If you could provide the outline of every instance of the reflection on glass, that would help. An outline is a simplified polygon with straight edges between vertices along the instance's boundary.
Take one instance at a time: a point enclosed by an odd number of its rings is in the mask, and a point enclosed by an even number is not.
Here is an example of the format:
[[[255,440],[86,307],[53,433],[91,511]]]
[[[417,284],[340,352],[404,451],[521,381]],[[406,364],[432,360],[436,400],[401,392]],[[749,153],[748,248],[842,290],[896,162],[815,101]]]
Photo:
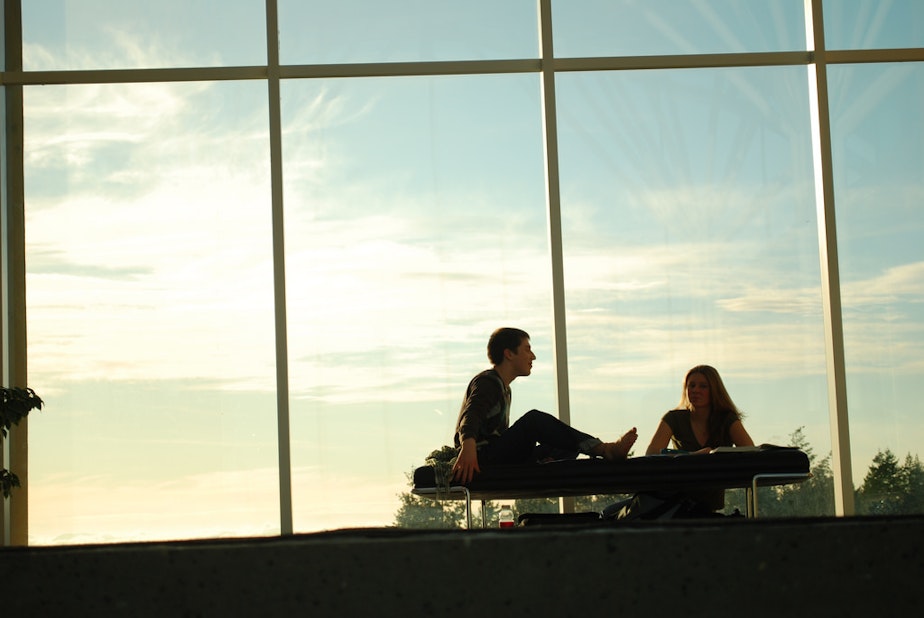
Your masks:
[[[876,473],[867,485],[866,475],[877,472],[889,453],[902,465],[920,455],[924,429],[919,413],[921,361],[924,356],[924,317],[921,300],[924,289],[924,226],[921,215],[924,171],[924,112],[920,104],[924,91],[924,66],[918,63],[830,67],[829,71],[833,160],[834,168],[851,442],[855,486],[861,490],[856,504],[859,513],[924,512],[924,504],[881,493],[876,487]]]
[[[553,0],[553,26],[555,55],[562,57],[623,56],[788,51],[805,50],[804,8],[802,0],[779,0],[755,2],[748,0],[711,0],[704,2],[679,2],[671,0]]]
[[[686,370],[701,363],[718,368],[734,401],[745,411],[748,430],[757,443],[789,444],[799,428],[822,459],[830,449],[817,243],[805,71],[800,68],[743,69],[570,74],[558,77],[561,184],[572,419],[576,426],[592,427],[597,434],[611,434],[615,428],[637,426],[641,435],[635,452],[643,453],[663,413],[677,405]]]
[[[266,63],[265,4],[264,0],[159,0],[155,2],[118,0],[27,0],[22,2],[23,40],[23,69],[30,70],[160,68],[260,65]]]
[[[280,59],[283,64],[313,64],[534,58],[538,56],[537,5],[536,0],[471,0],[464,2],[432,2],[428,0],[337,0],[279,0],[280,32]]]
[[[488,335],[500,325],[519,325],[532,334],[538,357],[533,376],[517,382],[514,394],[514,417],[533,407],[553,407],[555,378],[551,360],[551,292],[537,76],[510,76],[291,81],[283,84],[285,203],[294,511],[296,531],[360,525],[390,525],[398,508],[397,494],[409,490],[404,476],[433,450],[449,443],[468,380],[489,365],[486,354]]]
[[[828,49],[836,50],[857,49],[879,49],[924,47],[924,4],[918,0],[892,0],[885,2],[878,0],[825,0],[823,6],[825,26],[825,44]]]
[[[279,534],[271,245],[265,90],[260,83],[173,84],[43,87],[25,91],[27,299],[30,385],[46,400],[46,410],[30,419],[30,544]]]

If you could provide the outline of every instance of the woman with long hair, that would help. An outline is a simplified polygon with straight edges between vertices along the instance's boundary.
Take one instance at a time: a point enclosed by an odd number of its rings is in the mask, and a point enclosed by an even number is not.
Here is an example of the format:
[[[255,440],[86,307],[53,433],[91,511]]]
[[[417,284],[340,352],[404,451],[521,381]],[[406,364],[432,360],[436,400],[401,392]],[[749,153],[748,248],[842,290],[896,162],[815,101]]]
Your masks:
[[[730,446],[753,446],[754,442],[742,424],[742,415],[730,397],[717,370],[710,365],[699,365],[690,369],[685,376],[681,398],[677,408],[664,414],[646,451],[646,455],[658,455],[672,442],[675,450],[696,454],[710,453],[715,447]],[[683,497],[690,499],[704,514],[724,509],[724,490],[684,492]]]
[[[754,442],[742,424],[742,415],[728,393],[717,370],[710,365],[699,365],[690,369],[685,376],[681,398],[678,408],[665,413],[646,451],[647,455],[658,454],[672,442],[675,449],[692,453],[706,453],[719,446],[753,446]]]

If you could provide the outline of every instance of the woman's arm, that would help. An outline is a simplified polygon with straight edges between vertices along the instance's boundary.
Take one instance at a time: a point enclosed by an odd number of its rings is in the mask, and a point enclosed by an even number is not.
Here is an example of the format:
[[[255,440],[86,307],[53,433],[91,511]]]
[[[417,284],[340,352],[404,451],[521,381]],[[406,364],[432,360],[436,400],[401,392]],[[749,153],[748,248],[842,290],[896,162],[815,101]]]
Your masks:
[[[646,455],[660,454],[663,448],[667,448],[668,445],[673,433],[670,427],[662,420],[659,424],[657,429],[649,445],[646,450]]]
[[[729,428],[729,435],[731,438],[734,446],[754,446],[753,440],[748,433],[740,420],[736,420]]]

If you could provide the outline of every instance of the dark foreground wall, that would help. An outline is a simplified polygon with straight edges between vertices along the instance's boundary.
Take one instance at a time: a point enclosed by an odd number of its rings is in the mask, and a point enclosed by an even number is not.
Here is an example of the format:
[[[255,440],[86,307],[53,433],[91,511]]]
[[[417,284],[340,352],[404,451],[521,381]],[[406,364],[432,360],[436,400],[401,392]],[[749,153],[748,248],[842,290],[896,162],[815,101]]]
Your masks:
[[[484,616],[503,618],[526,616],[720,616],[848,616],[919,615],[924,576],[924,518],[744,521],[581,528],[521,528],[505,530],[437,532],[385,529],[353,530],[280,538],[143,544],[0,549],[0,604],[3,616],[295,616]]]

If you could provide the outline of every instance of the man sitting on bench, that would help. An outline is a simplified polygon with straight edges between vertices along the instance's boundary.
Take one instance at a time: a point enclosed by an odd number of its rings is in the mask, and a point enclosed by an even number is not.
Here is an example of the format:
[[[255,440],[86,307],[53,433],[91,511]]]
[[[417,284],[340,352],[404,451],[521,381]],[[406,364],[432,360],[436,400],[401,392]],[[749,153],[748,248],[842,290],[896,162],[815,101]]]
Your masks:
[[[451,472],[455,480],[464,484],[470,482],[482,465],[535,462],[576,457],[581,453],[613,461],[624,460],[638,437],[636,428],[632,428],[615,442],[605,442],[575,429],[550,414],[532,409],[511,425],[510,420],[511,395],[510,384],[517,377],[530,375],[535,355],[532,351],[528,333],[517,328],[498,328],[490,337],[487,348],[489,359],[493,366],[475,376],[469,383],[457,420],[454,441],[460,451]]]

